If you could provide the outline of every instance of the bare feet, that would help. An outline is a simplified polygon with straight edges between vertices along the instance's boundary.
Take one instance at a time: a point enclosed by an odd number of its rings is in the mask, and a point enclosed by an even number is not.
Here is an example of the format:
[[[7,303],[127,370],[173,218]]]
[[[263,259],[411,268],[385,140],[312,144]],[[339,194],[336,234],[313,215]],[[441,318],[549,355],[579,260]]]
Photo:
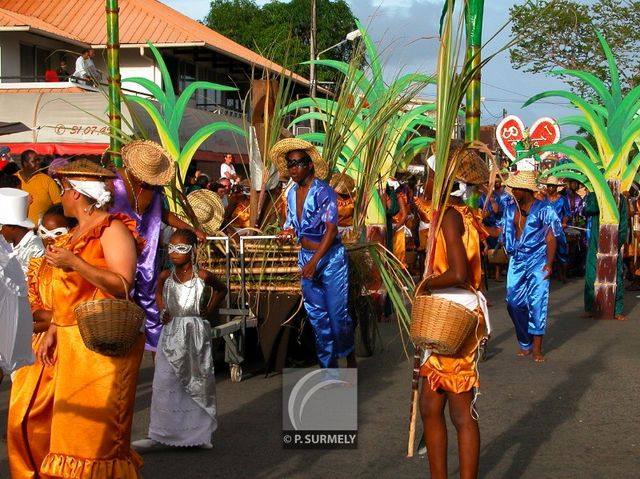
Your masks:
[[[541,363],[546,361],[545,357],[542,353],[538,352],[534,352],[532,358],[535,363]]]
[[[526,357],[532,354],[532,350],[530,349],[520,349],[518,353],[517,354],[518,357]]]
[[[619,321],[623,321],[627,320],[627,318],[626,316],[622,314],[617,314],[619,315],[615,315],[613,319]]]

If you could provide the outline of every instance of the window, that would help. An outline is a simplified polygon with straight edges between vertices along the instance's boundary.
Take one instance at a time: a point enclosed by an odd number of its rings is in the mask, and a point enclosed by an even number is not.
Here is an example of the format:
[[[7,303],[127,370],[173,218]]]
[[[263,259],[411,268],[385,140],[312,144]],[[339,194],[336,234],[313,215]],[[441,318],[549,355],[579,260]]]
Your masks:
[[[45,49],[37,46],[32,45],[20,44],[20,81],[24,82],[43,81],[45,78],[45,71],[51,69],[52,62],[51,60],[52,50]]]

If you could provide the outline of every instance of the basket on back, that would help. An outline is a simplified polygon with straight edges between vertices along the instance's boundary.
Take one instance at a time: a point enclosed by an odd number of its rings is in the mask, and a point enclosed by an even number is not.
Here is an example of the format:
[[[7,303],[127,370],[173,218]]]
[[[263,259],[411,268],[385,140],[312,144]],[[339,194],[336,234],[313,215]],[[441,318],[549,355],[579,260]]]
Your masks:
[[[428,279],[424,280],[417,286],[413,302],[412,315],[410,329],[411,338],[416,347],[429,349],[436,353],[444,355],[452,355],[456,354],[466,339],[476,327],[478,322],[478,311],[473,311],[453,301],[438,296],[434,296],[428,288]]]
[[[87,348],[102,355],[111,356],[120,356],[125,354],[132,348],[139,337],[145,317],[145,313],[141,308],[128,298],[128,290],[124,278],[120,277],[123,283],[124,289],[128,299],[104,299],[87,301],[79,304],[75,307],[74,312],[82,340]]]

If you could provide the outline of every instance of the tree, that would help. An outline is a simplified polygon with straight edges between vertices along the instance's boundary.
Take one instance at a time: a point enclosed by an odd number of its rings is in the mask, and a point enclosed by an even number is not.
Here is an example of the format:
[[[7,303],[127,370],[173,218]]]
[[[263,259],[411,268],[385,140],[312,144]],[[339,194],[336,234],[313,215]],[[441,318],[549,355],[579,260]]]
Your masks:
[[[519,36],[519,41],[510,51],[510,58],[513,67],[527,72],[544,73],[557,67],[572,70],[579,70],[594,74],[597,78],[607,78],[608,66],[597,37],[595,31],[605,32],[609,46],[617,60],[623,91],[627,91],[640,83],[640,29],[636,28],[640,21],[640,2],[619,2],[619,0],[599,0],[591,4],[585,4],[570,0],[535,0],[510,8],[513,34]],[[576,80],[568,83],[574,91],[584,94],[588,91],[584,85]]]
[[[212,0],[210,11],[204,21],[206,25],[242,45],[303,76],[309,76],[309,66],[300,64],[309,60],[310,16],[310,0],[293,0],[288,3],[272,1],[260,7],[252,0]],[[356,29],[356,20],[348,4],[343,0],[317,0],[317,50],[321,51],[344,40],[347,33]],[[348,61],[353,47],[352,42],[346,42],[321,56],[342,61]],[[317,74],[319,82],[335,80],[336,74],[328,69],[320,69]]]

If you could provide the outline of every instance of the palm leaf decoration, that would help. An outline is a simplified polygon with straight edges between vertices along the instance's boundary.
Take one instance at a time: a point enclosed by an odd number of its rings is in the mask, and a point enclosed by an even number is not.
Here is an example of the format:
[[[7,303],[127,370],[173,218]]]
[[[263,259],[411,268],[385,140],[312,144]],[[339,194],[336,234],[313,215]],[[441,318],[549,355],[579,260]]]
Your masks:
[[[160,71],[163,83],[162,88],[146,78],[136,77],[125,78],[121,81],[136,84],[148,91],[159,105],[159,109],[150,99],[127,94],[126,100],[142,107],[151,118],[158,132],[162,145],[177,163],[177,173],[178,177],[167,189],[168,196],[172,210],[176,211],[180,209],[177,199],[176,190],[186,177],[187,170],[192,159],[200,145],[212,135],[223,130],[235,133],[242,137],[246,136],[244,129],[229,122],[216,122],[201,128],[192,135],[183,145],[180,140],[179,131],[188,103],[197,90],[210,90],[228,92],[237,91],[237,88],[210,82],[199,81],[191,84],[177,97],[167,67],[158,49],[152,43],[148,44]]]
[[[284,108],[286,113],[309,109],[294,119],[289,126],[313,118],[323,125],[323,132],[300,135],[321,147],[323,156],[333,170],[346,173],[355,179],[357,187],[354,211],[354,231],[363,232],[366,225],[383,224],[385,220],[384,211],[379,192],[383,184],[399,169],[403,168],[416,156],[427,149],[433,140],[418,134],[418,127],[435,127],[434,120],[424,115],[436,109],[434,103],[411,108],[412,102],[426,86],[434,83],[434,77],[418,73],[411,73],[396,77],[390,84],[386,84],[383,70],[376,46],[364,27],[357,21],[357,26],[362,34],[362,40],[349,63],[332,60],[319,60],[307,62],[337,70],[343,75],[336,99],[306,98],[291,103]]]
[[[595,31],[608,64],[610,86],[606,85],[602,80],[589,73],[573,70],[554,70],[552,74],[566,76],[581,81],[594,92],[588,100],[568,91],[558,90],[543,92],[529,99],[524,106],[546,98],[559,97],[567,100],[582,114],[565,117],[558,123],[582,128],[595,140],[595,149],[584,138],[573,136],[565,138],[559,144],[536,148],[534,152],[555,151],[565,154],[572,162],[554,167],[553,172],[584,182],[596,196],[599,208],[599,237],[596,282],[596,317],[613,318],[616,283],[615,277],[617,256],[618,228],[620,221],[618,206],[621,191],[628,191],[636,177],[640,163],[640,155],[631,156],[640,139],[640,85],[623,95],[618,71],[614,56],[603,35]],[[571,140],[578,144],[574,147],[564,144]]]

